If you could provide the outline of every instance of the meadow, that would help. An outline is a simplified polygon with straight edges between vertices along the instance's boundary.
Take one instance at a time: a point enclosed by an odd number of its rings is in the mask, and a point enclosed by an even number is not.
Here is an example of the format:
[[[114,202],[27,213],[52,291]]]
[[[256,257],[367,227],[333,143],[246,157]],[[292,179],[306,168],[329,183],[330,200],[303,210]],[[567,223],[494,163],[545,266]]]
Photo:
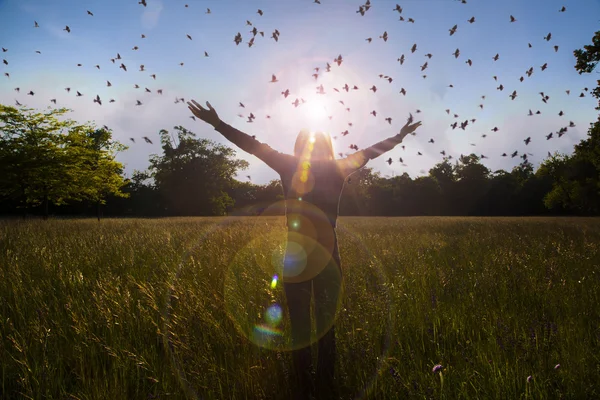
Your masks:
[[[279,217],[240,217],[232,218],[203,218],[0,221],[0,397],[39,399],[290,399],[288,380],[291,366],[289,328],[281,284],[274,279],[285,242],[284,219]],[[337,224],[344,277],[344,292],[335,323],[338,348],[336,379],[343,398],[501,399],[600,398],[600,219],[585,218],[374,218],[342,217]],[[256,327],[264,325],[270,317],[278,319],[259,336]],[[274,316],[264,311],[280,304],[281,315]]]

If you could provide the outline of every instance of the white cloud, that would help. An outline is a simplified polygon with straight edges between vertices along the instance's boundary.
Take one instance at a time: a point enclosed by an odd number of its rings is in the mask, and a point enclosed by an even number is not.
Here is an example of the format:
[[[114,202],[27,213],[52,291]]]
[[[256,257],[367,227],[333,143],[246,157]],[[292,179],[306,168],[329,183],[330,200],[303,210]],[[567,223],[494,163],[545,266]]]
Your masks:
[[[144,29],[148,30],[152,29],[157,26],[163,9],[163,4],[161,0],[156,0],[149,3],[147,7],[144,7],[144,11],[141,17],[141,22]]]

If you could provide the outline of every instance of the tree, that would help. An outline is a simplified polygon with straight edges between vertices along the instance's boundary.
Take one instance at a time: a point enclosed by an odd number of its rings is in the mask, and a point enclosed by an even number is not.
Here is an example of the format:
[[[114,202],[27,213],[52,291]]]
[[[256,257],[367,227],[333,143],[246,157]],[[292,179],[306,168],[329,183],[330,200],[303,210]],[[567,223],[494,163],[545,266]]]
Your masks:
[[[378,178],[380,174],[375,174],[372,168],[364,167],[349,176],[344,186],[342,193],[340,197],[339,212],[340,215],[369,215],[369,204],[371,200],[370,188]]]
[[[570,179],[569,165],[572,157],[567,155],[559,154],[555,154],[542,162],[536,174],[542,177],[550,177],[552,182],[552,188],[544,198],[544,204],[548,209],[557,210],[576,210],[571,194],[573,190],[573,183]]]
[[[547,160],[541,169],[541,175],[552,176],[553,180],[552,189],[545,198],[546,205],[553,208],[560,207],[582,214],[600,214],[600,118],[588,129],[588,137],[575,146],[573,155],[562,157],[555,156]],[[574,54],[577,60],[575,68],[580,74],[593,72],[600,61],[600,31],[597,31],[592,39],[592,45],[585,45],[583,49],[574,50]],[[595,109],[600,110],[600,80],[598,80],[598,86],[592,91],[592,95],[599,99],[599,106]]]
[[[440,209],[439,211],[441,215],[446,215],[453,214],[452,210],[454,205],[453,197],[455,193],[454,189],[456,180],[455,171],[455,167],[450,162],[449,157],[444,157],[443,161],[430,169],[429,176],[433,178],[438,182],[440,189]]]
[[[575,68],[580,74],[593,72],[600,60],[600,31],[597,31],[593,37],[591,45],[585,45],[583,49],[578,49],[573,52],[577,60],[575,66]],[[600,80],[598,80],[598,85],[592,92],[593,96],[599,99],[599,106],[595,109],[600,110]]]
[[[98,197],[100,193],[118,193],[121,164],[115,162],[91,132],[95,129],[89,124],[78,124],[72,120],[58,120],[70,111],[65,108],[53,109],[43,112],[36,112],[32,109],[22,108],[0,105],[0,163],[3,173],[0,179],[0,196],[13,202],[25,212],[28,207],[41,205],[44,217],[47,218],[50,204],[59,205]],[[110,134],[95,135],[109,141]]]
[[[442,191],[439,183],[437,179],[431,176],[420,176],[413,180],[412,185],[412,192],[411,196],[413,204],[410,208],[414,210],[414,215],[425,215],[430,216],[437,215],[441,215],[441,207]]]
[[[100,220],[101,212],[101,205],[105,204],[107,195],[115,197],[126,197],[130,196],[122,190],[126,183],[123,177],[123,165],[115,160],[115,153],[128,149],[123,144],[112,140],[112,132],[107,128],[97,129],[89,126],[83,125],[71,129],[65,139],[66,143],[65,149],[68,155],[68,159],[76,161],[80,186],[82,190],[81,196],[95,204],[97,220]]]
[[[458,215],[478,215],[483,214],[481,210],[484,196],[487,191],[489,186],[489,182],[488,178],[490,173],[489,169],[480,163],[480,158],[474,154],[466,156],[461,155],[455,167],[455,174],[457,181],[454,186],[456,191],[454,194],[453,199]]]
[[[168,215],[223,215],[234,206],[234,201],[227,192],[234,184],[234,177],[238,171],[246,169],[249,165],[245,160],[234,160],[235,150],[215,143],[207,139],[196,139],[194,133],[181,126],[176,126],[177,137],[173,137],[168,131],[163,129],[159,133],[162,145],[163,155],[151,155],[149,170]]]

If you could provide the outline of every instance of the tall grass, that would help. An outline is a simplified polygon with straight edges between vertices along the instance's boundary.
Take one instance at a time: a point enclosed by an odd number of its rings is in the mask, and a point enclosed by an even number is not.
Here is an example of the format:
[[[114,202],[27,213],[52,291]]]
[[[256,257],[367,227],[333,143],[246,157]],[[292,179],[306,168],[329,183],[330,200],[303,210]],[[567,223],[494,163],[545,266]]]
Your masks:
[[[0,225],[0,392],[2,398],[141,399],[157,398],[248,399],[288,399],[291,368],[285,301],[280,285],[270,285],[277,260],[284,248],[285,230],[283,218],[194,218],[139,220],[1,221]],[[437,399],[600,398],[600,219],[486,218],[343,218],[337,223],[345,285],[336,323],[337,350],[336,379],[343,398],[432,398]],[[262,319],[267,304],[280,304],[285,311],[279,339],[261,347],[251,328]],[[441,372],[431,372],[435,364],[442,364]]]

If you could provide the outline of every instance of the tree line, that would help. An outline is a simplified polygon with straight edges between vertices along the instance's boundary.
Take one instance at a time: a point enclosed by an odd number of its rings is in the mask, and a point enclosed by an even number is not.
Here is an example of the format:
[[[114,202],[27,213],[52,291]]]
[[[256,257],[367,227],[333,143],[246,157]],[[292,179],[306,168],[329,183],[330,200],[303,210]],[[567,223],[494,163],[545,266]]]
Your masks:
[[[130,178],[125,178],[123,165],[115,159],[118,152],[126,150],[126,146],[113,139],[111,130],[106,126],[99,128],[91,123],[80,123],[63,117],[70,111],[62,108],[38,112],[32,109],[0,105],[0,215],[25,215],[97,216],[159,217],[165,216],[261,215],[265,212],[282,214],[283,208],[272,208],[273,204],[283,199],[283,190],[278,180],[262,185],[235,180],[235,176],[249,166],[246,161],[236,159],[233,149],[202,138],[181,126],[176,126],[172,132],[163,129],[159,133],[163,154],[152,154],[146,171],[135,171]],[[536,168],[526,159],[511,170],[490,171],[476,154],[464,155],[455,160],[447,157],[430,169],[428,175],[412,178],[407,174],[390,178],[383,177],[369,168],[364,168],[349,177],[340,202],[340,215],[389,216],[427,215],[506,216],[547,215],[600,215],[600,117],[591,125],[586,138],[576,145],[572,154],[551,154]],[[592,73],[600,60],[600,30],[592,38],[592,44],[573,52],[577,60],[575,67],[580,74]],[[600,79],[592,95],[600,100]]]

